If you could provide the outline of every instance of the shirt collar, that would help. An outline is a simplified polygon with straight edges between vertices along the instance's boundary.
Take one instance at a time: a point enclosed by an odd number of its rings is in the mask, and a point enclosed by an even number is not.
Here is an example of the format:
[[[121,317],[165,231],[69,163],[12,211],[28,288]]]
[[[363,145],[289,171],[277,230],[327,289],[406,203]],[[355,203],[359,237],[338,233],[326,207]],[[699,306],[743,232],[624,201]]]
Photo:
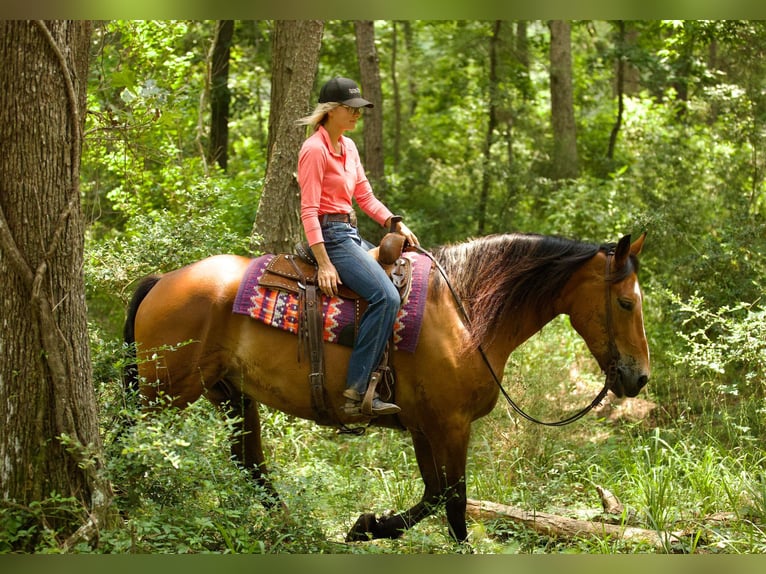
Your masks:
[[[323,141],[325,145],[330,152],[335,155],[341,155],[344,150],[345,145],[342,140],[343,140],[342,134],[338,141],[340,142],[341,146],[341,154],[337,154],[334,150],[330,136],[329,132],[321,125],[317,128],[320,132]]]

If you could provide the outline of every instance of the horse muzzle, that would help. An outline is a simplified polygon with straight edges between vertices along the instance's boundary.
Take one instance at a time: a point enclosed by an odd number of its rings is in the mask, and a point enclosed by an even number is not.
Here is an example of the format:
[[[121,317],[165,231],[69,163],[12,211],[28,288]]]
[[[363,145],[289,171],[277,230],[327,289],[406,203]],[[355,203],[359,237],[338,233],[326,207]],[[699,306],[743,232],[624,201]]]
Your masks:
[[[633,398],[637,396],[641,390],[649,382],[649,375],[643,371],[631,366],[617,365],[613,371],[614,375],[609,388],[618,398],[627,397]]]

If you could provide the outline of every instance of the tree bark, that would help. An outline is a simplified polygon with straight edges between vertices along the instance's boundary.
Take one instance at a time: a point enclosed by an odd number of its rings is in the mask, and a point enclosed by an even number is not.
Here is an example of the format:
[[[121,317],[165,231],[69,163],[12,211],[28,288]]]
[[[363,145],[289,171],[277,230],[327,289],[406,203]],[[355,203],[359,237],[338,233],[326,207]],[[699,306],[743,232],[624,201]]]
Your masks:
[[[525,102],[532,98],[532,84],[530,76],[530,68],[528,30],[527,22],[522,20],[516,23],[516,39],[514,52],[515,58],[521,70],[520,77],[517,81]]]
[[[483,151],[483,161],[482,180],[477,209],[477,235],[484,235],[486,231],[486,215],[490,189],[492,181],[491,174],[491,150],[495,132],[498,122],[499,81],[498,76],[498,47],[502,21],[498,20],[493,23],[492,33],[489,40],[489,76],[488,81],[489,85],[488,120]]]
[[[394,171],[398,170],[400,162],[401,148],[401,127],[402,123],[401,110],[401,98],[398,79],[398,61],[398,41],[397,20],[392,21],[391,60],[390,68],[393,97],[393,165]]]
[[[614,126],[611,131],[610,136],[607,153],[607,159],[612,160],[614,156],[614,152],[619,131],[621,127],[624,109],[624,96],[625,66],[626,66],[624,53],[626,38],[626,28],[624,19],[617,22],[618,30],[616,65],[616,79],[615,86],[618,103],[618,108]]]
[[[294,244],[301,239],[302,233],[300,218],[300,191],[296,175],[298,153],[305,137],[305,128],[296,124],[296,120],[310,112],[309,100],[316,73],[324,22],[312,20],[295,21],[277,21],[275,27],[273,50],[271,109],[269,120],[269,157],[263,189],[253,228],[251,244],[253,251],[291,252]]]
[[[373,103],[375,107],[370,109],[365,109],[364,116],[364,161],[365,171],[372,186],[379,198],[383,199],[385,195],[384,182],[383,117],[383,105],[379,63],[379,59],[375,45],[374,22],[370,20],[354,21],[363,97]]]
[[[84,225],[80,207],[79,175],[91,24],[86,21],[0,21],[0,142],[4,142],[0,162],[0,310],[0,420],[4,421],[0,438],[0,505],[23,508],[56,495],[78,499],[84,510],[77,524],[65,519],[49,519],[48,526],[62,535],[61,544],[65,549],[81,539],[92,541],[108,516],[113,492],[101,472],[102,451],[90,359],[83,273]]]
[[[412,71],[412,63],[415,57],[414,55],[417,49],[417,45],[415,37],[415,32],[413,29],[412,22],[408,20],[403,20],[402,23],[407,65],[408,72]],[[418,85],[416,77],[414,73],[407,73],[407,87],[410,103],[407,116],[405,120],[405,124],[414,116],[418,102]]]
[[[229,110],[231,95],[228,85],[230,52],[234,28],[234,20],[221,20],[216,22],[216,27],[210,60],[210,102],[211,108],[210,137],[208,149],[208,160],[210,164],[217,162],[220,168],[225,171],[228,163],[228,132]]]
[[[571,29],[568,22],[560,20],[549,21],[549,26],[551,34],[550,43],[550,76],[551,110],[553,137],[552,167],[551,174],[554,179],[576,178],[579,172],[573,100],[571,48]]]

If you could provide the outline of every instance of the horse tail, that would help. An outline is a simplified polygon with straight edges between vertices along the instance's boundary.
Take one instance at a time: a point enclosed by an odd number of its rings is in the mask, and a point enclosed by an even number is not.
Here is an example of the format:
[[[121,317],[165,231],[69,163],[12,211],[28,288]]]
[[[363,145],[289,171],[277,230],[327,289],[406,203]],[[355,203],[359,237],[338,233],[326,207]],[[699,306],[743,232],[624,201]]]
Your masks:
[[[161,275],[152,275],[144,278],[137,287],[128,306],[126,320],[124,326],[123,335],[125,346],[126,359],[123,368],[123,386],[126,396],[137,398],[139,391],[139,384],[135,334],[135,320],[138,309],[140,305],[150,291],[157,283],[161,279]]]

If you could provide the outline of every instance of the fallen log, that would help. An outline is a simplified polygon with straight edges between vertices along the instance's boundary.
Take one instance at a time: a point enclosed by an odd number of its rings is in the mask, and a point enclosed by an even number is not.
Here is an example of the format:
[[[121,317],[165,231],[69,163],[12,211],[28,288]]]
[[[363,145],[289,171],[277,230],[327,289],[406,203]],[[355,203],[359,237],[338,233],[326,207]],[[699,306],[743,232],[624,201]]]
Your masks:
[[[491,520],[506,520],[523,525],[545,535],[567,538],[588,537],[610,538],[636,542],[647,542],[657,549],[666,552],[671,550],[671,545],[679,543],[680,539],[675,534],[668,532],[659,532],[635,527],[610,524],[604,522],[577,519],[549,513],[534,511],[530,512],[502,504],[487,501],[468,499],[466,512],[468,516],[480,521]]]

